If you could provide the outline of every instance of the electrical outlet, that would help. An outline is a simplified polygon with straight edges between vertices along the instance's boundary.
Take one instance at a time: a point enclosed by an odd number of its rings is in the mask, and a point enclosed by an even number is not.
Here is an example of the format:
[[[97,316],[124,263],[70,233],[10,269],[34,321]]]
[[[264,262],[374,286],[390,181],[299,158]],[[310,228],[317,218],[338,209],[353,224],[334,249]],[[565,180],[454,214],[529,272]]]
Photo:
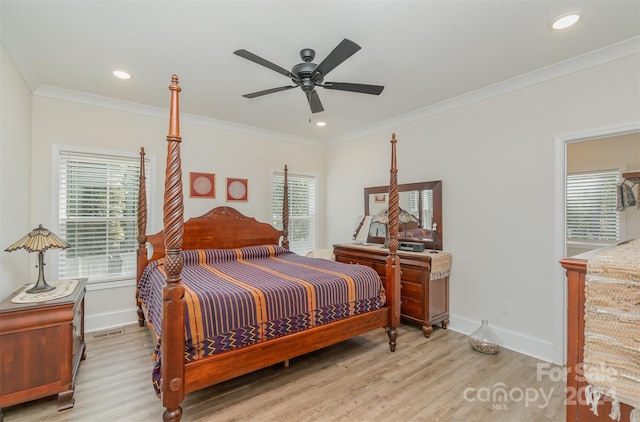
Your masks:
[[[511,302],[509,301],[503,300],[501,303],[501,312],[505,314],[511,314]]]

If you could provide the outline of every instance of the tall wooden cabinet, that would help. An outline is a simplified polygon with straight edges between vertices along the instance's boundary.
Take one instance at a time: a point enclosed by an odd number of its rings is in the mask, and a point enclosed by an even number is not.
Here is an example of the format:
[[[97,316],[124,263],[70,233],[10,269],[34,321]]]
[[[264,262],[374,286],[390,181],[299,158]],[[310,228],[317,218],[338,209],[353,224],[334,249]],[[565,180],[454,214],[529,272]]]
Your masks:
[[[584,354],[585,332],[585,283],[588,259],[604,249],[597,249],[574,257],[562,259],[560,263],[566,271],[567,285],[567,365],[566,400],[566,422],[598,422],[613,421],[609,416],[611,412],[611,399],[605,396],[599,402],[597,415],[591,411],[591,404],[587,403],[585,392],[587,385],[582,368]],[[632,409],[628,404],[620,403],[620,409],[621,421],[629,421]]]
[[[398,251],[401,271],[401,317],[421,324],[426,338],[433,330],[433,325],[440,323],[445,330],[449,321],[449,276],[439,273],[437,278],[432,276],[432,257],[438,254],[448,254],[439,250],[436,254],[427,250],[423,252],[416,252]],[[386,278],[385,266],[388,250],[383,248],[379,245],[343,244],[335,244],[334,249],[334,254],[336,261],[345,263],[366,265],[375,269],[382,279]]]
[[[56,394],[58,395],[58,410],[71,408],[74,404],[74,381],[80,362],[85,356],[84,327],[84,303],[86,279],[81,279],[71,295],[58,299],[42,302],[23,304],[12,303],[11,299],[18,294],[20,290],[0,303],[0,406],[4,408],[24,402]]]

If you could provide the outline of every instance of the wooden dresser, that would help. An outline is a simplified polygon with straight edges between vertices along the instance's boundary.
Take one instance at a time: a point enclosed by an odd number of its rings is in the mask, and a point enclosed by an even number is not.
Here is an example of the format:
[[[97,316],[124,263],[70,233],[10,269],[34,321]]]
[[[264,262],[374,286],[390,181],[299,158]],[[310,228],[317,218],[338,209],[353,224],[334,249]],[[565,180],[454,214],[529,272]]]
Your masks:
[[[422,252],[399,251],[397,253],[400,259],[401,275],[401,318],[420,323],[426,338],[433,330],[433,325],[440,323],[445,330],[449,321],[449,277],[448,273],[452,255],[446,252],[438,251],[433,253],[429,250]],[[385,279],[385,262],[389,251],[378,244],[363,245],[359,244],[337,244],[333,246],[336,261],[345,263],[366,265],[375,269],[381,278]],[[436,260],[446,266],[446,271],[433,265]]]
[[[0,303],[0,406],[7,407],[24,402],[56,394],[58,395],[58,410],[71,408],[74,404],[74,381],[81,360],[85,358],[84,325],[84,303],[86,279],[81,279],[71,295],[50,301],[24,304],[11,303],[11,299],[21,292],[22,288]]]

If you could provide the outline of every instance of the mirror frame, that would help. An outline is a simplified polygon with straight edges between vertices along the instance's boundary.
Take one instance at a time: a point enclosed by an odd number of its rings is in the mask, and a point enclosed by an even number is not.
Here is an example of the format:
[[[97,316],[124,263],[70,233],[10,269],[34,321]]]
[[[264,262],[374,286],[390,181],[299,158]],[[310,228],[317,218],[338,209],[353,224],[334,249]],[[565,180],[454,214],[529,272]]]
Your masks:
[[[437,238],[435,243],[430,241],[423,241],[425,248],[430,249],[443,250],[443,235],[442,212],[442,181],[434,181],[400,184],[398,186],[398,192],[402,192],[424,190],[431,190],[433,193],[433,223],[437,223]],[[365,216],[369,216],[369,201],[370,195],[375,194],[389,193],[389,185],[364,188],[364,204]],[[385,237],[368,236],[367,242],[374,243],[384,244]]]

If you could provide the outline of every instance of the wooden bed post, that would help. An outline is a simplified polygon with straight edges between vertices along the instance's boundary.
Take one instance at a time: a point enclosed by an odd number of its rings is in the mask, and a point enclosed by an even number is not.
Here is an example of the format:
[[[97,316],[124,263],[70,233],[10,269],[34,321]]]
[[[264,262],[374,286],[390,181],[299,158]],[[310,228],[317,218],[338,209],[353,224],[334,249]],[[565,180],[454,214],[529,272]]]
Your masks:
[[[389,238],[388,246],[389,248],[389,254],[386,259],[386,279],[393,281],[389,284],[393,287],[393,291],[387,291],[387,299],[391,305],[390,310],[388,331],[390,350],[395,352],[397,335],[397,328],[400,322],[400,259],[397,255],[398,241],[399,199],[397,181],[396,142],[396,134],[393,132],[391,141],[392,147],[390,176],[388,216]]]
[[[283,237],[281,246],[288,250],[289,248],[288,232],[289,220],[289,212],[288,189],[288,169],[285,163],[284,172],[284,176],[283,199]]]
[[[166,138],[168,145],[167,162],[165,179],[164,212],[165,265],[166,279],[166,284],[163,290],[163,316],[161,348],[162,399],[165,410],[163,417],[164,422],[177,422],[181,420],[182,414],[182,409],[180,405],[184,398],[185,391],[184,386],[184,288],[181,282],[181,272],[183,265],[181,254],[181,250],[184,227],[182,182],[181,173],[179,114],[178,95],[181,90],[178,84],[178,75],[172,75],[172,81],[170,86],[171,98],[169,132]]]
[[[147,252],[146,243],[147,239],[146,235],[147,223],[146,181],[145,168],[145,154],[144,147],[141,147],[140,156],[139,186],[138,193],[138,203],[137,218],[138,230],[137,243],[138,241],[137,258],[136,287],[136,297],[138,321],[140,328],[144,326],[145,317],[142,309],[142,305],[139,296],[139,283],[142,274],[147,264]]]

